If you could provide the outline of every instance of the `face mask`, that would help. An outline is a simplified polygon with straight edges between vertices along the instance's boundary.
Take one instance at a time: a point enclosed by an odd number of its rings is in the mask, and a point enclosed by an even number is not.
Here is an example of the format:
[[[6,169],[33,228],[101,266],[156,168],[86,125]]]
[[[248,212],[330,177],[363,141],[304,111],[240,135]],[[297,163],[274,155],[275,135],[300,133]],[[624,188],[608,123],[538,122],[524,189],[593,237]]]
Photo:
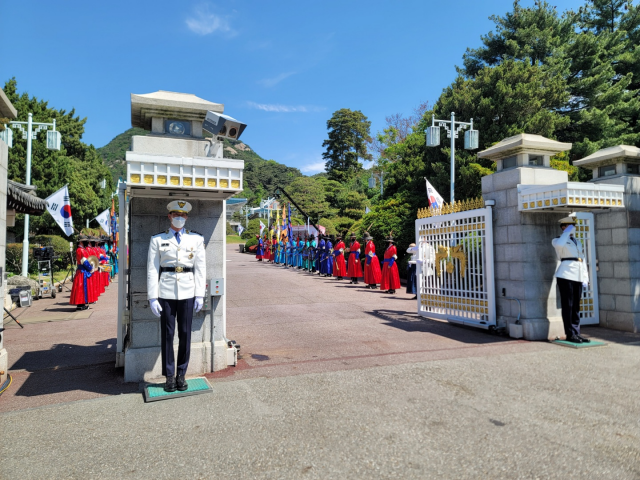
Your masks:
[[[186,222],[186,218],[182,217],[175,217],[171,219],[171,223],[175,228],[179,229],[183,228]]]

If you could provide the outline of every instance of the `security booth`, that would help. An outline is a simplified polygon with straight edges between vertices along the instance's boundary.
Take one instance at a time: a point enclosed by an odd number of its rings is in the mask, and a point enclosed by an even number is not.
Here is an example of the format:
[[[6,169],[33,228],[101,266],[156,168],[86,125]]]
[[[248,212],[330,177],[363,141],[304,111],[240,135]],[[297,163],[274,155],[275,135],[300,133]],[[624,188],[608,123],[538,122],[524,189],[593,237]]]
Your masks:
[[[619,145],[600,150],[580,160],[574,162],[574,165],[592,170],[592,179],[587,183],[601,188],[613,187],[621,190],[621,197],[617,199],[617,208],[605,209],[594,211],[597,238],[596,253],[598,264],[599,302],[600,324],[614,329],[632,332],[640,332],[640,302],[637,297],[640,290],[640,147],[626,145]]]
[[[150,239],[154,235],[169,228],[167,205],[170,201],[181,199],[188,201],[193,206],[185,228],[202,234],[205,242],[207,286],[203,309],[192,316],[191,355],[187,375],[208,373],[235,364],[236,354],[235,347],[226,337],[226,310],[225,289],[226,267],[226,200],[243,190],[244,161],[223,158],[223,138],[238,139],[246,125],[223,114],[224,105],[208,101],[191,94],[159,91],[149,94],[131,95],[131,125],[151,131],[149,135],[132,137],[131,148],[126,154],[126,180],[119,188],[121,246],[120,250],[117,349],[117,366],[124,366],[125,381],[132,382],[161,377],[160,320],[152,314],[147,301],[147,258]],[[205,139],[204,131],[214,135]]]

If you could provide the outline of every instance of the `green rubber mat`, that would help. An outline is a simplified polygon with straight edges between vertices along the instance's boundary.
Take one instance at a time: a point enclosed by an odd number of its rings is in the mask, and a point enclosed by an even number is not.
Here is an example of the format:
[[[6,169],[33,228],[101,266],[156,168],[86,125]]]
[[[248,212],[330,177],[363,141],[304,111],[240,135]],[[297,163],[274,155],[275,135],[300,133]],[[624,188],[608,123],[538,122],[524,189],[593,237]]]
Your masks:
[[[562,340],[557,340],[550,342],[562,346],[579,349],[594,347],[598,347],[605,346],[608,344],[607,343],[600,341],[593,340],[589,343],[574,343]]]
[[[187,378],[188,389],[184,391],[180,391],[168,392],[164,391],[164,383],[158,384],[150,384],[145,386],[144,391],[145,402],[150,402],[194,395],[208,393],[212,393],[212,388],[206,378],[201,378]]]

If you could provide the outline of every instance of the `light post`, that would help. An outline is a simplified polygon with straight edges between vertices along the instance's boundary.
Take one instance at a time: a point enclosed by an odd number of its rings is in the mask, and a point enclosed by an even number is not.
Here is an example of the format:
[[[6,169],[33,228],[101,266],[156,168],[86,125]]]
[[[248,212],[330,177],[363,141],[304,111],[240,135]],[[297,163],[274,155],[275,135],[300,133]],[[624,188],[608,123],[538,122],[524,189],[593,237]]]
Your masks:
[[[374,188],[375,186],[375,180],[378,179],[380,183],[380,192],[381,198],[383,195],[383,171],[381,170],[379,174],[374,173],[372,172],[368,182],[369,188]]]
[[[54,119],[52,123],[33,122],[32,113],[28,113],[28,122],[11,121],[10,125],[19,129],[22,133],[22,138],[27,140],[26,162],[26,185],[30,187],[31,178],[32,139],[41,131],[52,127],[52,131],[47,131],[47,148],[51,150],[60,150],[61,140],[60,132],[56,132],[56,120]],[[29,215],[25,213],[24,222],[24,233],[22,259],[22,276],[28,277],[28,260],[29,238]]]
[[[451,139],[451,163],[450,172],[451,178],[450,203],[453,204],[455,200],[454,196],[455,184],[455,139],[458,138],[458,133],[467,127],[471,128],[465,134],[464,140],[465,144],[464,148],[470,150],[478,148],[479,140],[479,132],[473,129],[473,119],[468,122],[455,121],[455,113],[451,112],[451,120],[438,120],[432,115],[432,127],[427,127],[426,138],[427,146],[439,146],[440,142],[440,127],[444,127],[447,132],[447,137]],[[438,126],[434,125],[438,121]]]

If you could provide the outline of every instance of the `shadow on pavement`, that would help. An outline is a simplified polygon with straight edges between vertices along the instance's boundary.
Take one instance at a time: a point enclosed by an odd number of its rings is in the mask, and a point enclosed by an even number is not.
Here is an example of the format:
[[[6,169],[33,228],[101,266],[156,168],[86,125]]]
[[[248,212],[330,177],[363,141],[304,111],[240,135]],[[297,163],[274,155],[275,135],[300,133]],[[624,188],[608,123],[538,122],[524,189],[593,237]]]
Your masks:
[[[16,396],[35,396],[79,390],[104,394],[114,394],[134,392],[138,392],[138,384],[124,384],[122,369],[115,369],[115,353],[116,339],[112,338],[98,342],[94,345],[55,344],[52,349],[26,352],[11,366],[10,370],[24,370],[31,373],[15,393]]]
[[[419,332],[428,333],[440,336],[463,343],[478,344],[486,344],[503,342],[512,340],[510,338],[493,335],[483,330],[467,326],[432,320],[428,318],[420,316],[413,311],[409,311],[378,309],[366,313],[384,320],[386,325],[408,332]]]

